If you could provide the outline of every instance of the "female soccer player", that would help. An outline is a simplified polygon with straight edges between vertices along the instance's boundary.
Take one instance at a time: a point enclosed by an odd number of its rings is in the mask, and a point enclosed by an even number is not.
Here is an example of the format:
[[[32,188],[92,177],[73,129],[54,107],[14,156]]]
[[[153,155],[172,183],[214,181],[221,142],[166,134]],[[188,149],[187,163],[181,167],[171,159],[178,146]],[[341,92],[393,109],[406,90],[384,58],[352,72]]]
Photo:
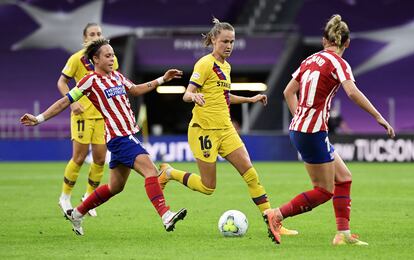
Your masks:
[[[94,63],[94,72],[85,76],[78,82],[77,86],[70,91],[62,98],[57,101],[44,112],[36,117],[30,114],[26,114],[20,118],[21,123],[27,126],[33,126],[51,118],[60,113],[72,103],[86,95],[92,103],[105,118],[105,131],[107,146],[111,153],[109,184],[100,186],[76,208],[67,211],[66,216],[72,223],[73,231],[79,235],[83,235],[82,221],[85,214],[90,210],[100,205],[123,190],[132,168],[145,178],[145,189],[150,200],[160,216],[167,231],[172,231],[177,221],[183,219],[186,214],[186,209],[182,209],[177,212],[172,212],[166,204],[163,193],[157,179],[158,171],[138,139],[134,136],[139,130],[136,126],[134,116],[126,93],[135,96],[145,94],[164,82],[176,78],[181,78],[182,72],[175,69],[168,70],[162,77],[147,83],[136,85],[127,79],[120,73],[113,70],[114,62],[114,52],[108,41],[104,39],[99,39],[90,43],[85,52],[87,58]]]
[[[90,166],[87,186],[85,194],[82,198],[82,201],[99,186],[104,170],[105,159],[107,150],[104,137],[104,120],[101,114],[93,105],[86,96],[70,105],[72,111],[71,116],[71,133],[73,150],[73,154],[65,169],[61,194],[58,203],[64,214],[67,210],[72,208],[71,201],[71,193],[79,175],[80,169],[89,151],[89,146],[91,143],[93,161]],[[69,83],[73,78],[76,83],[86,75],[94,70],[93,64],[89,61],[85,55],[85,49],[82,49],[71,56],[68,60],[57,83],[60,92],[64,97],[69,91]],[[84,44],[102,37],[102,31],[100,26],[95,23],[88,23],[83,30],[83,40]],[[118,70],[118,63],[115,56],[114,61],[113,69]],[[88,212],[90,216],[97,216],[95,209],[93,209]]]
[[[201,175],[199,175],[175,169],[168,164],[161,164],[160,169],[159,181],[163,189],[170,179],[177,181],[193,190],[209,195],[214,192],[216,185],[216,161],[219,154],[234,166],[247,184],[250,195],[253,201],[262,213],[267,209],[271,208],[264,187],[260,184],[258,175],[250,160],[249,155],[243,143],[233,125],[230,116],[230,104],[251,103],[261,102],[266,105],[268,96],[260,94],[250,97],[244,97],[230,94],[230,72],[231,68],[226,59],[230,56],[234,46],[235,34],[234,28],[228,23],[224,23],[215,18],[213,20],[214,25],[208,34],[203,37],[205,46],[213,45],[213,52],[199,59],[195,66],[189,84],[183,97],[184,102],[194,102],[193,116],[188,129],[188,142],[196,160]],[[282,233],[293,235],[298,232],[282,228]]]
[[[323,50],[310,56],[303,61],[300,66],[293,74],[293,78],[288,84],[284,92],[285,98],[291,112],[294,116],[290,125],[290,137],[293,144],[299,152],[304,162],[314,188],[298,195],[289,202],[278,208],[265,211],[265,217],[269,223],[272,230],[271,234],[277,234],[273,238],[276,243],[280,243],[280,227],[283,219],[307,212],[333,198],[333,203],[338,231],[333,240],[334,245],[350,244],[355,245],[369,245],[365,242],[358,240],[356,236],[351,234],[349,225],[350,215],[350,192],[352,180],[351,173],[329,142],[327,125],[331,101],[341,84],[350,99],[367,112],[382,126],[386,129],[387,133],[392,139],[395,135],[394,130],[364,95],[355,85],[351,67],[342,57],[343,53],[350,43],[350,32],[346,23],[342,20],[340,15],[333,15],[325,27],[323,39]]]

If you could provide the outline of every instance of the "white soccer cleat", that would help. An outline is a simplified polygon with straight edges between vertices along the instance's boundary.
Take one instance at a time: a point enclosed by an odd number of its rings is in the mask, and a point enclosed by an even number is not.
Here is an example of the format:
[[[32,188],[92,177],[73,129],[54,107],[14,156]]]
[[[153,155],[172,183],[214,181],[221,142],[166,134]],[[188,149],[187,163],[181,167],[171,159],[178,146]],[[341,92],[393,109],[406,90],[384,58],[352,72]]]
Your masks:
[[[66,214],[67,218],[72,224],[72,229],[75,233],[77,235],[84,235],[84,232],[82,226],[83,217],[79,217],[75,216],[77,215],[75,211],[77,210],[75,209],[69,209]]]
[[[184,207],[183,209],[181,209],[177,212],[173,212],[169,210],[162,216],[163,223],[165,228],[167,232],[173,231],[175,227],[176,222],[177,222],[184,219],[187,213],[187,211]]]
[[[66,195],[61,195],[59,199],[58,204],[62,211],[63,215],[67,218],[67,211],[73,208],[71,204],[70,196]]]
[[[88,215],[92,217],[97,217],[97,213],[95,208],[93,209],[92,209],[88,211]],[[90,195],[84,194],[86,195],[83,195],[81,200],[82,202],[86,200],[86,198]]]

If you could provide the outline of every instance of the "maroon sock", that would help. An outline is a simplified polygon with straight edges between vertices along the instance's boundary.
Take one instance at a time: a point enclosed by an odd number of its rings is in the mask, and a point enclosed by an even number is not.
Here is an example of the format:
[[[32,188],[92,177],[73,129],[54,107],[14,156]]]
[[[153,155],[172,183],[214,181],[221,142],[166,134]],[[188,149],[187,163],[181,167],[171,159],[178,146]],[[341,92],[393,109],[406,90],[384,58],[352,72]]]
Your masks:
[[[285,204],[279,208],[284,218],[297,215],[311,210],[321,204],[331,199],[333,194],[322,188],[315,186],[313,190],[306,191],[298,195],[289,202]]]
[[[335,186],[333,198],[333,203],[336,219],[337,230],[340,231],[345,230],[349,230],[350,226],[349,224],[350,220],[351,202],[350,193],[352,181],[348,181],[346,182],[336,183]]]
[[[158,179],[156,176],[151,176],[153,177],[149,177],[145,178],[145,187],[147,195],[155,208],[160,216],[162,216],[165,212],[169,210],[169,207],[167,206],[166,205],[163,193],[159,184]]]
[[[95,189],[93,193],[88,196],[85,201],[82,202],[77,208],[77,209],[80,213],[84,215],[90,210],[97,207],[102,204],[106,202],[108,200],[114,195],[110,192],[108,184],[104,185],[100,186],[96,189]]]

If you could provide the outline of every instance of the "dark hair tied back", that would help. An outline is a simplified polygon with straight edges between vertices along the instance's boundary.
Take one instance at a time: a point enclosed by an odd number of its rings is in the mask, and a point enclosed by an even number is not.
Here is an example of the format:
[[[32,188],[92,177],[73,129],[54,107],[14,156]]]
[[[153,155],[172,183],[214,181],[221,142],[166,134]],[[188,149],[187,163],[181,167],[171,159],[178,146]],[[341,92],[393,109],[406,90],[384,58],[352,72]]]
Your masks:
[[[102,46],[107,45],[109,45],[109,40],[103,38],[99,38],[101,39],[98,39],[89,43],[86,47],[85,54],[89,60],[93,62],[93,56],[97,55],[99,54],[99,50]]]

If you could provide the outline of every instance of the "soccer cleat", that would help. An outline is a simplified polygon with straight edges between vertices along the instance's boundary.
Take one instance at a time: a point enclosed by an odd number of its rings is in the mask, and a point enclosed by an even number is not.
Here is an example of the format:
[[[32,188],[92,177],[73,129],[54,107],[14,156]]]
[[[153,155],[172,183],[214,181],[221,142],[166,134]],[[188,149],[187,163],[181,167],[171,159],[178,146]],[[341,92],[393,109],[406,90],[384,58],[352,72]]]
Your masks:
[[[158,180],[162,190],[164,190],[166,185],[170,179],[170,178],[167,173],[167,170],[169,170],[173,168],[167,163],[162,163],[159,168],[159,171]]]
[[[277,218],[276,214],[275,209],[266,209],[268,210],[264,211],[263,217],[268,227],[268,234],[274,243],[279,244],[281,243],[281,236],[280,238],[282,225],[281,223]]]
[[[93,209],[92,209],[88,211],[88,215],[92,217],[97,217],[97,213],[95,208]],[[84,195],[83,195],[81,200],[82,202],[86,200],[87,196],[86,194]]]
[[[60,196],[58,203],[58,204],[61,209],[64,216],[65,217],[67,218],[67,211],[73,208],[71,204],[70,197],[71,196]]]
[[[187,213],[187,211],[184,207],[183,209],[181,209],[177,212],[167,211],[162,217],[163,223],[165,228],[167,232],[173,231],[175,227],[176,222],[177,222],[184,219]]]
[[[337,233],[334,238],[332,243],[336,246],[343,245],[349,245],[364,246],[368,246],[368,243],[362,241],[358,239],[358,236],[354,234],[348,235],[347,235],[343,233]]]
[[[72,229],[75,233],[77,235],[84,235],[83,229],[81,225],[82,225],[83,217],[76,217],[74,213],[74,209],[69,209],[66,214],[68,220],[71,221],[72,225]]]
[[[280,231],[280,235],[292,236],[297,235],[300,233],[296,230],[291,230],[286,228],[282,226],[281,225]]]

